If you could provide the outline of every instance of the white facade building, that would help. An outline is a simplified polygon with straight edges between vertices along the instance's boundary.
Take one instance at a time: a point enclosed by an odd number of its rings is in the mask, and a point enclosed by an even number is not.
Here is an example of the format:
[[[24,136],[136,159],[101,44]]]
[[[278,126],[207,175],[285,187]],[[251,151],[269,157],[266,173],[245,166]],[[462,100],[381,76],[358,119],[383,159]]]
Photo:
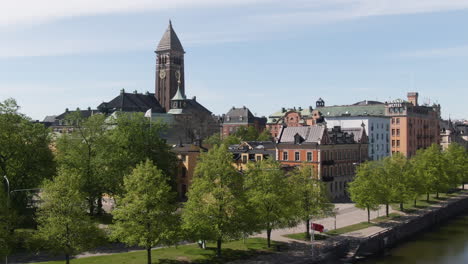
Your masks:
[[[390,126],[390,117],[362,116],[342,116],[340,117],[325,117],[325,120],[329,128],[336,126],[340,126],[344,129],[349,128],[357,128],[364,124],[365,126],[366,133],[369,139],[369,150],[368,155],[370,159],[374,160],[378,160],[390,155],[391,154],[390,147],[390,132],[389,134]]]

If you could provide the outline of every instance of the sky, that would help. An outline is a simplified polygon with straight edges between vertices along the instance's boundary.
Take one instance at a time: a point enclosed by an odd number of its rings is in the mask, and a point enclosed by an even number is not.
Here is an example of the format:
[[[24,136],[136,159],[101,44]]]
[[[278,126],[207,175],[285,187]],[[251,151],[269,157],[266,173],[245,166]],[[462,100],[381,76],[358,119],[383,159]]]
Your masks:
[[[441,104],[443,118],[468,119],[467,104],[468,95],[468,0],[199,0],[41,0],[2,0],[0,7],[0,101],[10,98],[16,99],[23,113],[35,120],[42,120],[45,116],[61,114],[67,108],[96,108],[101,102],[112,100],[123,88],[129,92],[154,92],[155,72],[155,49],[170,20],[185,50],[186,93],[188,97],[196,96],[199,102],[216,114],[226,113],[231,107],[247,106],[254,114],[267,116],[283,107],[315,107],[316,100],[321,96],[327,105],[351,104],[363,100],[389,101],[400,98],[405,99],[408,91],[419,91],[420,103]]]

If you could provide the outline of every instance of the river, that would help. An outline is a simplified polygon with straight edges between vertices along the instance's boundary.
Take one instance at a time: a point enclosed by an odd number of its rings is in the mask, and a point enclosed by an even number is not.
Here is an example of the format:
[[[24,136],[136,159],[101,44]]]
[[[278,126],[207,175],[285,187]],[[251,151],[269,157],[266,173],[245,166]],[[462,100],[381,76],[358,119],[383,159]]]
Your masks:
[[[357,263],[362,264],[450,264],[461,264],[468,263],[468,211],[463,214],[443,223],[439,227],[434,227],[415,236],[411,239],[401,243],[396,247],[387,251],[384,256],[379,256],[373,257]]]

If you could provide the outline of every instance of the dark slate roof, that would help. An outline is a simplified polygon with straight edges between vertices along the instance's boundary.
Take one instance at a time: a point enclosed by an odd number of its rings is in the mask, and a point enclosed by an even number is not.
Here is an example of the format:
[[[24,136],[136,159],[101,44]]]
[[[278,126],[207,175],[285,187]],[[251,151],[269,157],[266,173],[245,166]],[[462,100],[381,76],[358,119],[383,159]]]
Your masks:
[[[280,143],[294,143],[296,134],[298,134],[302,138],[301,142],[310,143],[319,143],[324,135],[324,131],[327,129],[323,126],[303,126],[301,127],[285,127],[282,131],[280,137],[278,141]]]
[[[62,120],[69,114],[74,113],[78,111],[79,111],[82,117],[84,118],[88,118],[93,115],[96,114],[101,113],[97,110],[89,109],[89,108],[86,110],[82,110],[78,109],[74,111],[69,111],[67,108],[65,112],[57,116],[56,116],[55,120]]]
[[[184,50],[180,41],[172,27],[172,25],[171,21],[169,21],[169,25],[158,45],[156,50],[157,52],[162,51],[166,51],[171,50],[175,51],[184,52]]]
[[[204,112],[211,115],[212,112],[207,109],[202,105],[198,102],[196,101],[196,97],[191,98],[193,99],[183,99],[186,103],[183,109],[171,109],[167,112],[170,114],[196,114],[202,112]]]
[[[331,129],[328,130],[328,134],[330,139],[333,144],[349,144],[356,143],[355,138],[355,136],[341,129],[341,128],[342,127],[336,126]]]
[[[361,142],[362,138],[365,134],[365,129],[362,127],[355,127],[353,128],[341,128],[342,131],[351,135],[353,135],[354,139],[354,141],[359,142]]]
[[[133,93],[126,93],[122,90],[119,95],[109,102],[104,102],[99,105],[98,108],[101,112],[107,113],[111,113],[115,111],[132,112],[145,112],[151,108],[153,113],[163,113],[164,111],[153,93],[140,94],[135,92]]]
[[[52,123],[55,122],[55,121],[57,117],[58,116],[53,115],[51,116],[46,116],[42,122]]]
[[[232,107],[225,116],[224,123],[227,124],[244,124],[253,123],[255,119],[254,115],[253,115],[249,109],[244,106],[245,107],[239,108]]]

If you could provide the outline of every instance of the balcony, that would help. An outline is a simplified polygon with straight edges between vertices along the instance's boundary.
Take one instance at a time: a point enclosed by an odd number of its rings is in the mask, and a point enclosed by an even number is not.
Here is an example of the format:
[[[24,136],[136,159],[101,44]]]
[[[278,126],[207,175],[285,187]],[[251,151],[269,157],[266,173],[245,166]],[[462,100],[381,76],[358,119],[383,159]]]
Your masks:
[[[322,165],[334,165],[335,163],[335,161],[333,160],[323,160],[322,163]]]
[[[330,182],[334,180],[334,177],[332,176],[323,176],[322,179],[323,182]]]

